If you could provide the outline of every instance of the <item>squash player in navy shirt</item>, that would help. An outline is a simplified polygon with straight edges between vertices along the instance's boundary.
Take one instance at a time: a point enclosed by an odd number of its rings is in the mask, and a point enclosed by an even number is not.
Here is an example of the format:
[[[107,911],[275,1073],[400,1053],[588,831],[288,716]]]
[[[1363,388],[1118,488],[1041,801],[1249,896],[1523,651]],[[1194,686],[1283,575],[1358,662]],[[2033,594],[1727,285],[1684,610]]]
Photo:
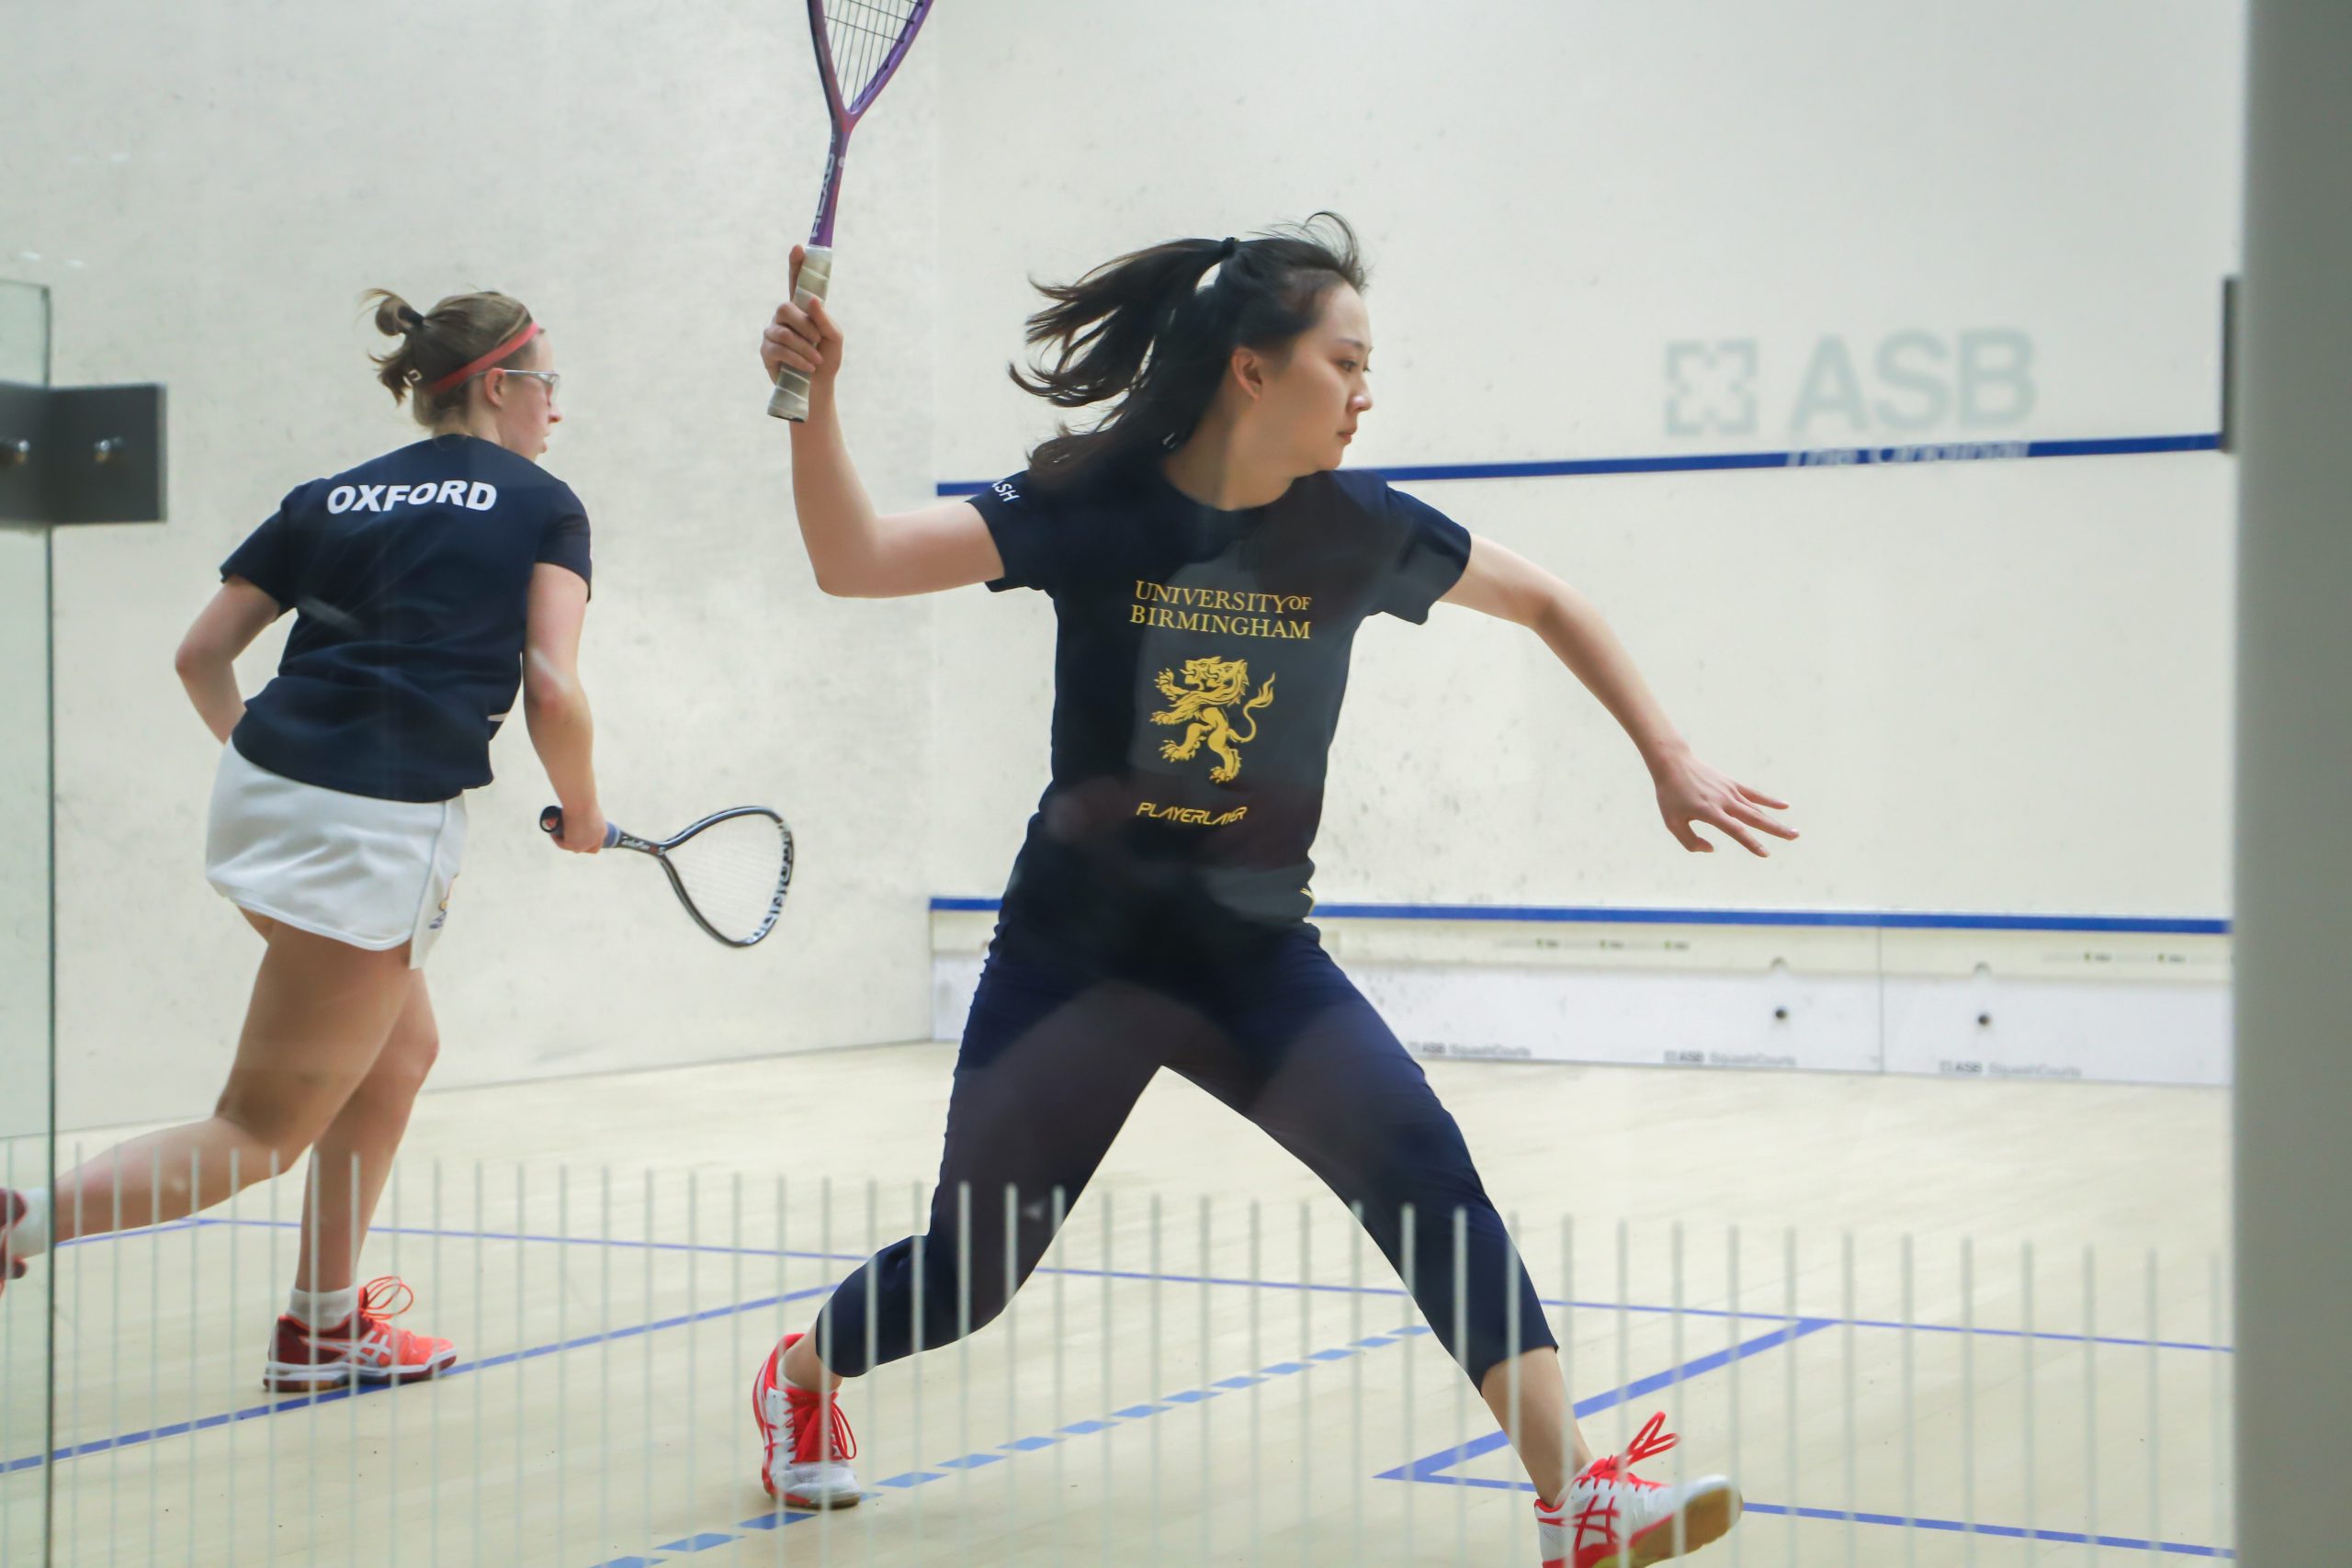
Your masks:
[[[534,743],[566,815],[562,848],[594,853],[605,831],[592,770],[590,711],[576,670],[591,570],[588,519],[571,488],[537,466],[560,413],[548,341],[520,302],[494,292],[449,297],[425,313],[378,290],[377,326],[401,342],[376,363],[396,402],[408,398],[426,437],[339,474],[298,486],[221,567],[222,585],[182,643],[176,666],[198,715],[224,743],[208,829],[208,875],[267,942],[233,1066],[212,1118],[126,1143],[66,1174],[51,1194],[0,1194],[0,1284],[59,1240],[186,1217],[312,1152],[296,1285],[266,1360],[265,1383],[285,1391],[429,1378],[457,1359],[454,1345],[389,1324],[410,1292],[397,1279],[356,1284],[355,1264],[415,1096],[438,1048],[422,964],[448,912],[465,839],[464,792],[492,781],[488,746],[520,694]],[[287,611],[296,615],[275,679],[244,701],[231,661]]]
[[[1631,1470],[1674,1441],[1654,1420],[1623,1453],[1596,1459],[1577,1428],[1544,1312],[1453,1122],[1411,1057],[1322,949],[1308,916],[1311,853],[1355,630],[1374,614],[1419,623],[1444,601],[1532,629],[1623,726],[1652,773],[1666,826],[1687,851],[1709,852],[1701,821],[1761,855],[1760,834],[1793,839],[1772,799],[1697,760],[1591,604],[1555,577],[1363,471],[1335,471],[1367,412],[1373,336],[1352,233],[1328,217],[1250,241],[1176,241],[1125,256],[1047,294],[1028,334],[1046,352],[1021,385],[1062,408],[1115,405],[1092,429],[1044,442],[1022,471],[971,499],[876,518],[850,464],[834,400],[844,340],[822,304],[780,306],[763,337],[763,361],[812,378],[809,418],[791,430],[797,520],[820,585],[832,594],[888,597],[978,583],[1048,593],[1057,620],[1050,780],[1016,862],[960,1048],[928,1233],[888,1247],[844,1281],[808,1334],[787,1336],[758,1372],[752,1396],[768,1488],[797,1506],[838,1506],[858,1500],[838,1382],[989,1322],[1038,1259],[1154,1072],[1171,1067],[1257,1123],[1350,1201],[1510,1438],[1535,1489],[1545,1563],[1649,1562],[1719,1538],[1738,1517],[1739,1493],[1724,1476],[1658,1486]]]

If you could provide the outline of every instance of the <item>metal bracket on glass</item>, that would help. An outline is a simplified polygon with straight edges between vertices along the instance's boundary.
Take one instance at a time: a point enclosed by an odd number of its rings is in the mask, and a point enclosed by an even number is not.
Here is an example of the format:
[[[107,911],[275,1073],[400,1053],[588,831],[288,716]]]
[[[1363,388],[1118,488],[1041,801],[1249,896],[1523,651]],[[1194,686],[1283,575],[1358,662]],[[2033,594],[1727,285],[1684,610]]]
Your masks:
[[[54,389],[0,382],[0,524],[57,525],[164,522],[165,515],[165,394],[161,384]]]
[[[2241,373],[2240,355],[2242,312],[2241,278],[2235,274],[2223,278],[2222,301],[2220,452],[2234,455],[2239,451],[2240,414],[2238,386]]]

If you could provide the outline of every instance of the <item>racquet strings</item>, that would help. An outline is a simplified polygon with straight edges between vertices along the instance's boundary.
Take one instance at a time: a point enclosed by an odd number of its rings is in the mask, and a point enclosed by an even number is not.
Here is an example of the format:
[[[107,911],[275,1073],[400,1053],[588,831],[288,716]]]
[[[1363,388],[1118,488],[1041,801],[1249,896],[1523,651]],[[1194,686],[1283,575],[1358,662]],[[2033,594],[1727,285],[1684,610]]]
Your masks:
[[[842,101],[853,114],[860,110],[891,53],[922,8],[922,0],[821,0],[827,40]]]
[[[743,944],[763,936],[772,920],[779,893],[789,882],[790,865],[783,824],[769,815],[755,813],[724,818],[665,852],[685,900],[711,929],[727,940]]]

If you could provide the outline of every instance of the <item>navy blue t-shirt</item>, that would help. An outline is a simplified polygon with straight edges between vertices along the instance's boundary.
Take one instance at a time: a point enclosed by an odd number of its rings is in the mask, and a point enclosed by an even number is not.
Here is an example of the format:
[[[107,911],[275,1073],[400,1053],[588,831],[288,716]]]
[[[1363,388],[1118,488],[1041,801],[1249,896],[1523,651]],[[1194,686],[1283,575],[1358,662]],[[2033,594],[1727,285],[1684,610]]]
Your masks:
[[[1376,612],[1419,624],[1465,569],[1471,540],[1460,525],[1368,472],[1324,472],[1304,478],[1267,506],[1227,512],[1190,501],[1151,463],[1076,492],[1046,491],[1019,474],[971,498],[991,532],[1006,572],[990,589],[1037,588],[1053,596],[1057,626],[1050,777],[1003,898],[1006,918],[1092,947],[1148,946],[1171,931],[1238,923],[1251,928],[1294,925],[1310,911],[1311,852],[1356,628]]]
[[[590,526],[580,502],[566,484],[502,446],[469,435],[429,437],[334,476],[299,486],[220,567],[222,576],[246,579],[296,615],[276,677],[252,698],[231,742],[255,765],[299,782],[382,799],[435,803],[491,782],[488,744],[513,706],[520,685],[529,585],[536,564],[548,562],[590,578]]]

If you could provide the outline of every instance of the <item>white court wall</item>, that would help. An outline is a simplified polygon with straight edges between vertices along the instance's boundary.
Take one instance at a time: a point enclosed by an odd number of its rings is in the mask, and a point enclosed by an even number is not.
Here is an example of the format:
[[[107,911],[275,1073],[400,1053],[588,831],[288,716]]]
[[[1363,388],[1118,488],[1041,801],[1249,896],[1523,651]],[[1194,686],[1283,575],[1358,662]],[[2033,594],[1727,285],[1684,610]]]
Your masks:
[[[58,547],[62,1123],[69,1127],[202,1111],[220,1089],[258,946],[201,878],[201,824],[216,752],[172,676],[173,647],[213,587],[215,565],[293,484],[416,438],[362,357],[385,343],[355,315],[358,291],[380,283],[419,302],[481,286],[515,292],[547,324],[563,374],[566,419],[546,460],[590,506],[598,573],[582,666],[598,713],[601,787],[612,816],[644,832],[744,799],[784,805],[803,840],[797,897],[781,939],[747,956],[721,951],[678,917],[651,864],[559,857],[533,825],[548,793],[518,716],[495,745],[498,784],[473,796],[469,864],[432,973],[444,1038],[441,1084],[668,1063],[924,1033],[928,870],[910,824],[923,811],[928,608],[828,602],[815,592],[789,510],[785,430],[765,418],[754,344],[813,200],[825,134],[801,17],[786,6],[733,2],[659,11],[612,3],[329,7],[265,0],[197,6],[103,1],[9,9],[10,86],[0,108],[0,272],[54,288],[58,384],[159,379],[171,387],[169,525],[64,534]],[[859,366],[894,391],[851,412],[852,434],[877,502],[915,504],[930,486],[936,53],[919,52],[857,146],[858,261],[841,269],[837,296],[859,324]],[[267,677],[282,637],[273,631],[242,667],[248,689]]]
[[[1016,468],[1051,414],[1005,381],[1035,277],[1066,278],[1124,250],[1177,234],[1223,235],[1329,206],[1357,224],[1374,262],[1374,408],[1351,461],[1372,467],[2209,433],[2218,424],[2220,280],[2235,265],[2241,6],[2201,3],[1654,5],[1201,4],[1108,8],[1078,0],[976,0],[942,9],[943,122],[989,128],[942,141],[939,478],[983,481]],[[1646,776],[1611,722],[1526,635],[1456,612],[1365,630],[1333,766],[1316,889],[1323,900],[2226,916],[2232,487],[2226,458],[2194,453],[1837,470],[1428,481],[1404,487],[1593,593],[1703,757],[1792,801],[1806,840],[1770,862],[1684,855],[1657,823]],[[944,602],[936,676],[943,780],[931,820],[938,892],[996,893],[1045,773],[1050,610],[1040,595]]]
[[[119,0],[20,17],[8,47],[44,67],[0,103],[0,268],[57,289],[59,382],[163,379],[174,389],[172,524],[74,535],[59,551],[63,1117],[69,1126],[199,1110],[218,1085],[254,950],[200,880],[200,821],[214,752],[170,679],[169,652],[230,546],[295,481],[410,438],[365,372],[356,290],[509,288],[550,323],[571,416],[549,458],[597,517],[599,590],[586,659],[614,815],[657,829],[737,797],[783,802],[805,846],[787,939],[742,960],[647,906],[649,867],[558,862],[529,826],[544,792],[518,724],[500,743],[454,931],[435,959],[449,1083],[919,1035],[928,1024],[926,894],[995,892],[1045,773],[1050,612],[1036,595],[845,604],[815,594],[789,519],[782,434],[757,415],[749,345],[808,200],[820,130],[798,18],[777,6],[423,6],[392,18],[258,0],[194,11]],[[1373,256],[1379,400],[1355,457],[1370,467],[2211,431],[2216,418],[2218,280],[2234,265],[2241,7],[2232,4],[1610,6],[953,0],[857,143],[836,300],[855,338],[843,405],[866,482],[886,509],[1012,469],[1047,421],[1002,378],[1040,278],[1173,234],[1239,232],[1329,205],[1355,220]],[[1455,613],[1364,634],[1319,852],[1325,899],[2226,915],[2229,476],[2223,458],[2199,454],[1838,471],[1418,482],[1417,492],[1595,593],[1703,755],[1794,800],[1806,841],[1765,864],[1676,850],[1622,737],[1530,638]]]

